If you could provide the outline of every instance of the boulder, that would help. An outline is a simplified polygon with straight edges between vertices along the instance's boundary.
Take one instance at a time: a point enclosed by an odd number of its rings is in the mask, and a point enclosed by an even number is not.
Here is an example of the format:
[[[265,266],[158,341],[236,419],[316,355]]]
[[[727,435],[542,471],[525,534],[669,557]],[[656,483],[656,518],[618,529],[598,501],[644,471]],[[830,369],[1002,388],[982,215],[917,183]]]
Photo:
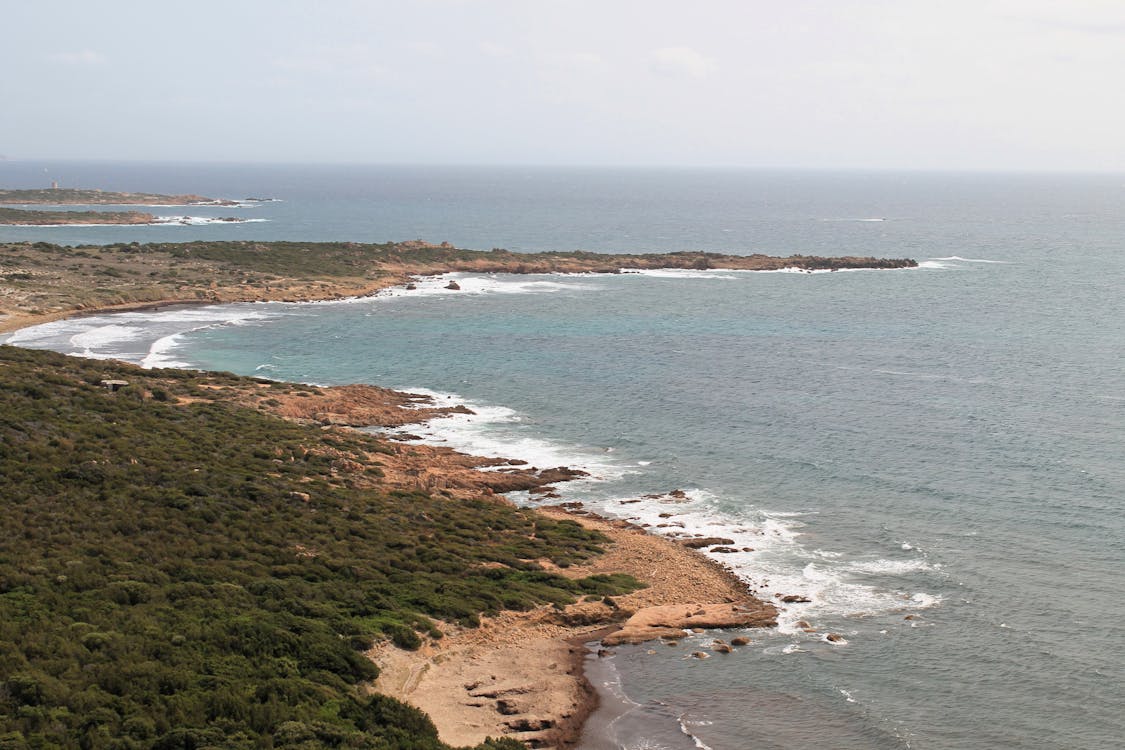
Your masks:
[[[710,547],[716,545],[732,545],[735,540],[719,537],[700,537],[696,538],[681,539],[680,542],[683,546],[693,549],[699,549],[705,547]]]
[[[448,284],[445,287],[445,289],[452,290],[460,290],[461,288],[459,284],[455,280],[450,280]]]
[[[505,699],[501,699],[496,701],[496,708],[497,712],[503,715],[513,715],[518,714],[520,710],[513,700]]]

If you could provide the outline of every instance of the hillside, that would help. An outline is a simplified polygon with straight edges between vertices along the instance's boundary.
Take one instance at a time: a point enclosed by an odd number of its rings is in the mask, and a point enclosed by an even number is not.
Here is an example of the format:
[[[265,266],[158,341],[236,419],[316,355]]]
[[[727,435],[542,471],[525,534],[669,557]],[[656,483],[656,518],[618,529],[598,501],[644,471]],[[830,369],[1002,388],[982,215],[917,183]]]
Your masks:
[[[596,554],[606,538],[575,523],[523,511],[481,493],[407,486],[393,478],[398,446],[361,433],[304,423],[269,414],[307,400],[334,408],[327,389],[189,371],[146,371],[120,364],[0,346],[0,478],[4,545],[0,550],[0,748],[266,748],[271,747],[446,748],[421,712],[364,688],[378,673],[364,652],[385,639],[406,650],[442,636],[441,621],[473,627],[479,615],[623,593],[637,587],[632,579],[612,573],[571,579],[544,569],[569,566]],[[127,381],[116,392],[104,380]],[[520,747],[507,739],[487,747]]]

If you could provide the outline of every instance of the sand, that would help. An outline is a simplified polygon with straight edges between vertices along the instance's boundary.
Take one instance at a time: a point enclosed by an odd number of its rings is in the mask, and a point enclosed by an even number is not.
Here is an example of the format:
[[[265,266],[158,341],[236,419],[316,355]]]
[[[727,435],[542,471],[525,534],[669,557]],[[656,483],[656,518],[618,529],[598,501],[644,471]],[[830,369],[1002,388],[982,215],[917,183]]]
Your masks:
[[[647,588],[614,598],[613,607],[600,601],[578,603],[560,611],[548,606],[525,613],[507,613],[483,619],[480,629],[443,628],[447,636],[411,653],[383,643],[369,654],[383,670],[373,689],[408,702],[429,714],[444,741],[453,745],[474,745],[488,737],[511,736],[535,747],[566,747],[578,741],[583,722],[596,705],[597,696],[581,672],[587,642],[601,640],[608,644],[683,637],[688,627],[767,627],[775,624],[776,609],[750,596],[746,584],[712,560],[671,540],[651,535],[634,526],[589,515],[576,516],[559,507],[541,511],[556,518],[567,517],[605,533],[611,540],[606,553],[587,564],[555,572],[576,577],[609,572],[627,572],[647,584]]]

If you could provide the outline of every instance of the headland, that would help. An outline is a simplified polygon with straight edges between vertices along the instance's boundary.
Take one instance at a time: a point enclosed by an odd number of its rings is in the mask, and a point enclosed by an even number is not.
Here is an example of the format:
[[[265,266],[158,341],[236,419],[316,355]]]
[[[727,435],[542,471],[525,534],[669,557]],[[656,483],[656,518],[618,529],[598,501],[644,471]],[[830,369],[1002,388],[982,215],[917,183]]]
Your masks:
[[[13,226],[51,226],[130,225],[191,224],[194,220],[190,217],[160,217],[150,213],[138,211],[57,211],[31,210],[0,207],[0,225]],[[247,220],[237,217],[223,217],[208,220],[212,222],[233,223],[241,223]]]
[[[189,205],[212,206],[238,206],[240,201],[226,199],[216,199],[193,194],[171,195],[148,193],[107,191],[98,189],[82,189],[54,187],[43,189],[10,189],[0,190],[0,205],[129,205],[160,206],[185,206]]]
[[[447,243],[431,244],[420,240],[394,243],[209,242],[90,245],[74,247],[41,242],[0,244],[0,316],[0,332],[80,313],[162,304],[261,301],[307,301],[367,295],[411,281],[412,277],[455,272],[530,274],[563,273],[619,273],[624,270],[679,269],[722,269],[760,271],[791,269],[810,271],[916,268],[915,260],[848,257],[738,255],[698,252],[635,254],[609,254],[586,252],[518,253],[500,249],[485,251],[458,249]]]

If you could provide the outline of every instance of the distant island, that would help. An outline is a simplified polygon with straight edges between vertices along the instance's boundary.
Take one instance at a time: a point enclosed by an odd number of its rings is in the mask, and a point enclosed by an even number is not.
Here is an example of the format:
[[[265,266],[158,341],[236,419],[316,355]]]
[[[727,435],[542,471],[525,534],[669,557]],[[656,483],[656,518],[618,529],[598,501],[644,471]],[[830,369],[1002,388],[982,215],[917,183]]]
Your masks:
[[[0,225],[15,226],[71,226],[94,225],[139,225],[191,223],[190,217],[159,217],[150,213],[138,211],[50,211],[17,209],[0,207]],[[210,220],[214,222],[239,223],[247,220],[236,217],[222,217]]]
[[[0,190],[0,204],[31,205],[142,205],[150,206],[165,205],[236,206],[241,202],[228,199],[216,199],[193,194],[179,195],[106,191],[98,189],[80,189],[52,187],[44,189],[22,189]],[[264,199],[246,199],[256,202]]]

